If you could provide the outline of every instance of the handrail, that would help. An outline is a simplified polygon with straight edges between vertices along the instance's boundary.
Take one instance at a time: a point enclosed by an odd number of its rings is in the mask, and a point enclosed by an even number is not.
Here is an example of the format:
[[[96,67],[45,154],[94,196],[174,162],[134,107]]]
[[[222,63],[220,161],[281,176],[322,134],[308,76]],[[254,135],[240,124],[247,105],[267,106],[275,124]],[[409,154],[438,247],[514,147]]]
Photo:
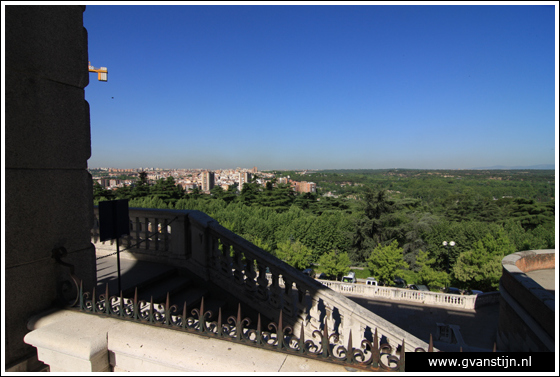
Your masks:
[[[285,322],[290,324],[297,335],[302,328],[308,337],[320,329],[328,318],[329,331],[338,334],[342,343],[348,342],[351,332],[357,347],[364,336],[371,339],[376,328],[394,351],[403,343],[409,351],[418,348],[428,349],[428,344],[362,307],[346,297],[304,274],[222,226],[215,220],[200,211],[184,210],[165,210],[129,208],[131,234],[124,237],[122,245],[133,248],[128,250],[138,258],[162,263],[173,264],[187,269],[206,281],[211,281],[241,301],[268,317],[276,320],[280,309],[283,313]],[[95,241],[97,220],[92,231],[92,241]],[[98,243],[95,247],[102,248],[111,246]],[[267,269],[271,275],[271,282],[266,277]],[[94,207],[94,216],[98,217],[98,209]],[[134,248],[135,242],[141,245]]]

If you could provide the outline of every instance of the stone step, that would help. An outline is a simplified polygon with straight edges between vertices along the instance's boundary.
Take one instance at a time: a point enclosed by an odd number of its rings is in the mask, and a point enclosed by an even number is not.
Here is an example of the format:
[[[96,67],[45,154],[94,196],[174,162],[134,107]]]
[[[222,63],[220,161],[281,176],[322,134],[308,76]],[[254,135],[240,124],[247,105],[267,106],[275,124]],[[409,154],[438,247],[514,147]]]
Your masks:
[[[168,292],[171,298],[172,297],[179,292],[185,291],[191,286],[192,282],[190,278],[175,274],[171,275],[168,275],[163,279],[156,281],[151,284],[138,289],[138,293],[139,299],[149,300],[152,296],[154,303],[165,303]]]
[[[185,302],[190,316],[190,311],[195,308],[199,308],[200,306],[201,298],[206,295],[207,295],[208,291],[206,289],[198,287],[190,287],[189,289],[185,289],[177,292],[170,297],[170,305],[177,305],[179,311],[181,314],[183,309]]]
[[[133,297],[134,293],[136,287],[141,288],[170,276],[177,274],[176,267],[155,263],[148,263],[136,260],[121,258],[120,264],[121,270],[121,289],[125,297]],[[108,283],[111,294],[118,295],[118,279],[117,262],[116,257],[103,258],[97,261],[97,275],[98,283],[96,288],[98,292],[103,291]]]

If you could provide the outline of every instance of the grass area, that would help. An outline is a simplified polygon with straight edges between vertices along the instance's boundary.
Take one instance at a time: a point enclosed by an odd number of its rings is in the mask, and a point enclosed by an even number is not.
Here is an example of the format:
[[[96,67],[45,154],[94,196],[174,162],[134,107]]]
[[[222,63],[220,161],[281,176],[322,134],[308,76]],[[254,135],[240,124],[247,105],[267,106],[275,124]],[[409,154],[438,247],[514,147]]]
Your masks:
[[[368,277],[372,276],[368,269],[351,269],[350,271],[355,273],[356,278],[365,279]]]

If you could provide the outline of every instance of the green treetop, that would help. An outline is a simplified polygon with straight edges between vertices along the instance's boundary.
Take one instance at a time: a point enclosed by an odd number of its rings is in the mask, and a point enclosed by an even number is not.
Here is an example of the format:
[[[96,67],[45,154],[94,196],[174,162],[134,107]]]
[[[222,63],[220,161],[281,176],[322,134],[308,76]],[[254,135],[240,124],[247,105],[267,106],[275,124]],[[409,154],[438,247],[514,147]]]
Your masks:
[[[408,268],[408,264],[403,259],[403,249],[398,247],[398,243],[396,240],[386,246],[378,245],[372,252],[367,260],[371,275],[375,277],[379,280],[387,283],[391,283],[397,271],[402,268]]]

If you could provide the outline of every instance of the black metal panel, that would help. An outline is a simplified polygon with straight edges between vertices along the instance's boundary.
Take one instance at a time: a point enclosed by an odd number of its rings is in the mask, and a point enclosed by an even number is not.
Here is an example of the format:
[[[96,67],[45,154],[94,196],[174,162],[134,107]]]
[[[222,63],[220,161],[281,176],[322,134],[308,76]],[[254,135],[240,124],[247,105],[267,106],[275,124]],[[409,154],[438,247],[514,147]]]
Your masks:
[[[122,200],[106,201],[99,202],[99,223],[100,241],[105,241],[119,238],[124,235],[128,235],[130,232],[129,219],[128,202],[127,198]]]

